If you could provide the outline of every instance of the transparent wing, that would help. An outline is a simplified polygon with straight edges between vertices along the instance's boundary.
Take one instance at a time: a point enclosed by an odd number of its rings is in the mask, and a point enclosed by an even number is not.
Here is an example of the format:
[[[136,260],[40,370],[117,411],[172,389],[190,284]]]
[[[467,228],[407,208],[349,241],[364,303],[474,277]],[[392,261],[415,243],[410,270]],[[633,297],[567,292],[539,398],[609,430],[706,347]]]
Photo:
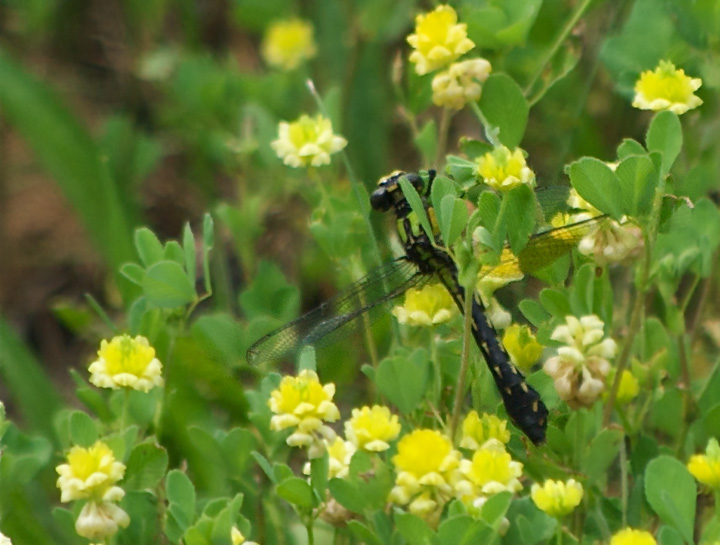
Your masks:
[[[403,257],[375,269],[331,299],[300,317],[267,334],[251,346],[247,352],[247,361],[254,365],[269,360],[278,359],[295,351],[303,345],[313,344],[321,346],[329,344],[344,336],[358,325],[355,319],[402,294],[408,289],[425,283],[430,277],[419,273],[416,265]]]

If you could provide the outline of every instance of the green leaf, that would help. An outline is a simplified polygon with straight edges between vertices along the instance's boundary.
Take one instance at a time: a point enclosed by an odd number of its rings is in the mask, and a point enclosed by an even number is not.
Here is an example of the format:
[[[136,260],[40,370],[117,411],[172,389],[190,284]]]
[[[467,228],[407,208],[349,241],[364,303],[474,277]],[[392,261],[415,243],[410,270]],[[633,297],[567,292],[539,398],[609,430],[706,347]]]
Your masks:
[[[143,291],[149,302],[160,308],[177,308],[193,302],[196,296],[194,286],[181,266],[173,261],[160,261],[149,267],[143,280]]]
[[[383,541],[372,531],[368,525],[356,520],[350,520],[347,524],[348,527],[357,541],[370,545],[383,545]]]
[[[325,451],[322,457],[315,458],[310,461],[311,465],[311,484],[320,498],[325,497],[325,492],[327,488],[328,479],[329,461],[328,451]]]
[[[652,161],[648,156],[631,156],[623,160],[616,169],[616,176],[620,183],[620,195],[623,211],[633,217],[640,217],[648,215],[652,209],[653,197],[658,181],[658,176]]]
[[[431,119],[427,122],[423,126],[415,137],[415,143],[419,150],[426,164],[431,164],[434,162],[437,151],[437,130],[435,121]]]
[[[186,223],[183,230],[183,239],[182,246],[184,254],[184,265],[186,273],[191,284],[195,285],[196,277],[196,258],[195,239],[190,224]]]
[[[483,89],[479,104],[484,116],[492,127],[498,129],[498,138],[501,143],[512,150],[518,146],[522,140],[528,118],[529,107],[521,89],[512,78],[504,74],[491,74],[483,85]]]
[[[682,127],[676,114],[669,111],[661,111],[654,117],[648,130],[646,139],[648,151],[659,151],[662,155],[662,159],[661,176],[666,176],[669,172],[682,147],[683,141]]]
[[[406,177],[402,176],[399,180],[399,184],[412,210],[416,215],[421,225],[432,242],[435,243],[433,230],[428,218],[425,207],[421,198],[417,191]]]
[[[694,480],[683,463],[669,456],[663,455],[649,462],[645,474],[645,495],[648,502],[663,522],[676,529],[687,543],[693,543],[693,531],[697,494],[697,488]]]
[[[467,190],[477,184],[477,164],[464,158],[448,155],[446,158],[446,170],[452,178],[463,190]],[[488,146],[486,151],[490,151],[493,149]],[[434,198],[432,202],[437,203]]]
[[[415,410],[424,396],[429,376],[429,363],[427,357],[427,352],[423,349],[417,349],[412,354],[405,356],[398,356],[384,359],[380,364],[377,374],[377,386],[381,393],[404,414],[408,414]]]
[[[196,493],[193,484],[184,472],[177,470],[171,470],[167,475],[165,482],[165,486],[168,504],[167,518],[165,524],[165,531],[172,542],[178,542],[189,527],[194,522],[195,518]]]
[[[463,199],[456,198],[454,195],[446,195],[441,202],[440,208],[435,211],[439,211],[438,220],[442,237],[446,246],[451,246],[459,237],[467,224],[468,214],[466,203]]]
[[[285,480],[278,485],[276,489],[278,495],[290,503],[304,509],[311,509],[314,505],[314,497],[312,489],[305,479],[293,477]]]
[[[183,249],[177,241],[171,240],[166,243],[163,254],[163,259],[175,262],[184,268],[185,262]]]
[[[597,482],[600,488],[608,477],[608,469],[616,459],[622,442],[625,439],[623,433],[619,430],[604,429],[594,436],[584,451],[582,458],[582,469],[588,474],[589,478]]]
[[[571,314],[571,308],[566,292],[554,289],[546,288],[540,292],[539,300],[545,310],[555,317],[562,318]]]
[[[99,436],[98,426],[92,418],[84,412],[80,411],[72,411],[70,418],[70,437],[73,444],[83,447],[88,447],[95,443]]]
[[[514,254],[518,255],[526,245],[530,236],[535,228],[535,212],[536,202],[532,189],[525,185],[521,185],[508,192],[503,202],[504,219],[508,235],[508,240]]]
[[[367,498],[363,497],[360,493],[355,483],[344,479],[333,478],[328,481],[328,488],[332,497],[336,499],[342,506],[351,511],[358,514],[363,514],[368,504]]]
[[[415,545],[423,545],[425,544],[432,545],[434,534],[432,530],[427,523],[415,515],[397,510],[394,513],[394,519],[398,530],[406,542]]]
[[[134,447],[130,453],[126,466],[125,480],[123,482],[123,488],[128,491],[133,490],[153,490],[163,478],[167,470],[168,462],[168,455],[165,449],[153,443],[145,442]]]
[[[147,267],[162,260],[164,252],[162,244],[153,231],[143,226],[135,231],[134,239],[136,250],[143,264]]]
[[[640,143],[635,140],[626,137],[618,147],[617,152],[617,156],[619,160],[621,160],[629,156],[634,155],[646,155],[647,153],[644,147]]]
[[[124,263],[120,269],[120,273],[129,280],[135,284],[141,286],[145,275],[145,269],[139,265],[135,263]]]
[[[277,481],[276,477],[271,464],[262,454],[256,451],[252,451],[251,455],[256,461],[265,474],[269,478],[271,482],[276,483]]]
[[[566,169],[573,186],[581,196],[602,212],[609,214],[618,219],[626,213],[619,182],[614,172],[603,162],[597,159],[589,157],[585,157],[570,164]]]

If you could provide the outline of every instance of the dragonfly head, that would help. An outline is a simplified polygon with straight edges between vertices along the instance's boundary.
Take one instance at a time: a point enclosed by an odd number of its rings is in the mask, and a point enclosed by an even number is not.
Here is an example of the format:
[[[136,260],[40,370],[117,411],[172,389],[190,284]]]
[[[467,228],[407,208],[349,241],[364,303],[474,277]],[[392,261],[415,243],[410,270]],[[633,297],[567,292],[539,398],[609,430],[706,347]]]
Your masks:
[[[385,212],[393,208],[398,209],[407,205],[406,199],[399,184],[399,180],[404,177],[411,183],[418,193],[422,195],[426,194],[425,182],[419,174],[415,173],[407,173],[398,170],[380,179],[376,190],[371,194],[370,201],[372,208],[378,211]],[[434,171],[429,172],[431,182],[434,176]]]

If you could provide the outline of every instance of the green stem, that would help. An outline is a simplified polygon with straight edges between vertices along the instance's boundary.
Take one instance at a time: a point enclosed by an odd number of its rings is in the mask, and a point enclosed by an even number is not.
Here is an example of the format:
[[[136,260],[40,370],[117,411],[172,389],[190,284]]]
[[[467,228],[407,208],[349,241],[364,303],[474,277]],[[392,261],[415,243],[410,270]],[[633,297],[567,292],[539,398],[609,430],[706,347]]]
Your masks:
[[[312,515],[313,514],[309,514],[307,518],[306,527],[308,538],[308,545],[314,545],[314,533],[313,531],[314,519]]]
[[[443,158],[446,152],[448,138],[450,126],[450,121],[454,112],[449,108],[443,108],[442,111],[440,125],[438,132],[438,143],[434,165],[436,169],[439,169],[443,162]]]
[[[716,490],[714,491],[715,509],[715,513],[714,515],[717,522],[720,522],[720,491]]]
[[[563,530],[562,526],[559,520],[557,524],[556,540],[556,544],[558,545],[562,545],[562,540]]]
[[[627,524],[628,498],[629,498],[628,475],[628,464],[625,437],[620,443],[619,461],[621,474],[621,504],[622,526],[626,528]]]
[[[125,431],[127,426],[129,409],[129,404],[130,388],[123,388],[123,405],[122,407],[120,425],[121,433]]]
[[[582,16],[591,4],[592,0],[583,0],[575,6],[575,10],[559,33],[554,41],[543,57],[537,69],[524,90],[524,95],[527,97],[544,71],[547,66],[573,30]]]
[[[485,132],[486,140],[490,143],[495,147],[501,146],[502,144],[497,137],[497,128],[491,126],[491,125],[487,120],[476,102],[470,102],[471,106],[475,114],[478,118],[483,126]]]
[[[463,312],[464,316],[463,343],[460,372],[456,388],[454,404],[450,430],[453,443],[455,439],[456,432],[460,417],[460,413],[462,409],[467,372],[469,367],[470,340],[470,336],[472,324],[472,304],[474,295],[472,289],[465,289],[465,296]]]

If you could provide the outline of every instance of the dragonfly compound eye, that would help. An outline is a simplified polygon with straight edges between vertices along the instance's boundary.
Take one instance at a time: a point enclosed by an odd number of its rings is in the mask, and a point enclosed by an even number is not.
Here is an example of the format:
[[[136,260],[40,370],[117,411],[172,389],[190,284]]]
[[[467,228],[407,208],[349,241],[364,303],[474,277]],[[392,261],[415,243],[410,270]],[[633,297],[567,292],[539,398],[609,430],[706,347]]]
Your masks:
[[[393,199],[391,193],[386,187],[380,187],[372,193],[370,197],[370,201],[372,208],[378,211],[385,212],[389,210],[393,204]]]

